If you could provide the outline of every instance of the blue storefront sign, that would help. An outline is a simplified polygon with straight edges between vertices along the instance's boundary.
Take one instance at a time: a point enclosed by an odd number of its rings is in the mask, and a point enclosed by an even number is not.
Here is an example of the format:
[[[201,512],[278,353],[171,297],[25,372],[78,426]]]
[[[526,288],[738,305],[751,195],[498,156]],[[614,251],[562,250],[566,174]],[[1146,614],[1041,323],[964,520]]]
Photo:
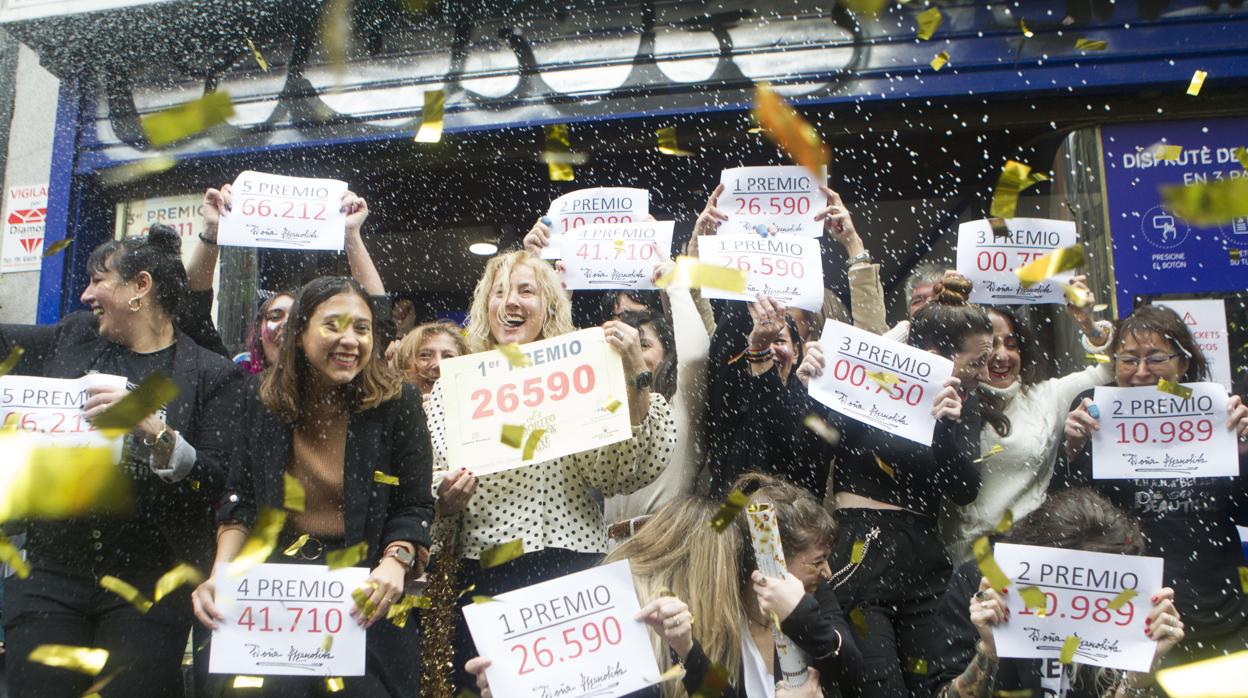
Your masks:
[[[1235,149],[1248,146],[1248,119],[1215,119],[1105,126],[1102,130],[1107,200],[1119,316],[1129,314],[1138,295],[1248,290],[1248,218],[1240,218],[1216,227],[1197,227],[1177,218],[1162,206],[1160,190],[1161,186],[1205,182],[1248,175],[1235,156]],[[1174,152],[1164,153],[1163,146],[1180,146],[1183,150],[1173,159]]]

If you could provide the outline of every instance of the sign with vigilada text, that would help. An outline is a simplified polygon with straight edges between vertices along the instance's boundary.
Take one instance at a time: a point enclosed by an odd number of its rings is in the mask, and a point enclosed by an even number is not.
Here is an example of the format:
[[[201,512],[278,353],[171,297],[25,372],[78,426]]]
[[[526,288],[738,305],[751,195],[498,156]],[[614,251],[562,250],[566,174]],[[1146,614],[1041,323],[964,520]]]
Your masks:
[[[44,246],[45,224],[48,196],[48,184],[8,186],[5,203],[3,239],[0,243],[0,272],[38,271],[41,267]]]

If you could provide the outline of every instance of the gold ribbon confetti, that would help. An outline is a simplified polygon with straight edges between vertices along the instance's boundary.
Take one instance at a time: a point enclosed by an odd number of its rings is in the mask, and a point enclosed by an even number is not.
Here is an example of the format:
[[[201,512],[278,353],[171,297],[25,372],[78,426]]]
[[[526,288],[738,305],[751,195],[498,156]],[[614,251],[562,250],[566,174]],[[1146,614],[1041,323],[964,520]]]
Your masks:
[[[486,595],[473,595],[471,598],[472,603],[475,604],[502,603],[494,597]]]
[[[1113,360],[1109,355],[1101,353],[1089,353],[1084,356],[1088,359],[1098,363],[1105,364],[1109,363]]]
[[[860,607],[854,606],[849,613],[849,617],[856,632],[859,636],[865,637],[869,631],[869,627],[864,614]]]
[[[1195,70],[1189,83],[1186,93],[1189,96],[1198,96],[1203,86],[1205,80],[1207,76],[1207,72],[1202,70]]]
[[[267,61],[251,39],[247,37],[246,42],[253,54],[255,60],[259,66],[264,72],[270,72],[270,67]]]
[[[35,648],[28,657],[29,661],[57,668],[61,668],[75,671],[92,676],[98,675],[108,661],[109,652],[105,649],[53,644],[44,644]]]
[[[1161,161],[1178,161],[1182,155],[1183,149],[1181,145],[1158,144],[1153,150],[1153,154],[1156,160]]]
[[[1168,668],[1158,670],[1155,675],[1156,682],[1170,698],[1244,698],[1244,677],[1248,675],[1248,650],[1242,650],[1233,654]]]
[[[373,478],[375,482],[391,486],[399,486],[400,482],[398,477],[384,473],[379,470],[375,470]]]
[[[371,617],[376,610],[376,604],[371,601],[372,592],[376,587],[376,581],[368,580],[365,586],[354,589],[351,594],[356,609],[362,611],[366,617]]]
[[[520,449],[523,442],[523,437],[525,429],[523,425],[517,425],[503,424],[501,427],[500,442],[510,447]]]
[[[83,694],[83,698],[102,698],[100,692],[116,678],[124,669],[119,669],[103,677],[96,680]]]
[[[192,565],[185,563],[180,563],[162,575],[156,582],[153,597],[153,602],[158,602],[163,598],[185,584],[196,585],[200,584],[204,579],[201,572]]]
[[[232,687],[236,689],[253,688],[262,688],[264,684],[264,678],[257,676],[249,676],[239,675],[234,678]]]
[[[1137,596],[1138,591],[1130,589],[1124,589],[1111,600],[1107,606],[1108,610],[1115,611],[1121,608]]]
[[[929,664],[927,660],[923,658],[907,657],[906,662],[906,669],[908,673],[926,676],[929,672]]]
[[[1095,51],[1101,51],[1107,49],[1107,41],[1101,40],[1092,40],[1085,38],[1077,38],[1075,46],[1076,50]]]
[[[283,508],[290,511],[299,512],[305,511],[306,503],[306,493],[305,489],[297,479],[288,473],[284,473],[284,499]]]
[[[899,383],[899,378],[894,374],[883,371],[868,371],[866,375],[870,379],[877,383],[880,387],[885,389],[889,388],[893,385]]]
[[[938,71],[942,69],[950,60],[950,54],[946,51],[942,51],[936,54],[929,64],[933,70]]]
[[[100,171],[100,177],[102,184],[106,187],[114,187],[166,171],[174,167],[178,161],[173,156],[166,154],[160,154],[140,160],[112,167]]]
[[[332,634],[327,633],[324,638],[320,646],[320,650],[327,652],[331,650],[333,643],[334,638]]]
[[[836,445],[839,441],[840,436],[839,431],[830,425],[822,418],[814,414],[808,414],[803,421],[804,427],[815,433],[820,438],[829,444]]]
[[[985,454],[973,461],[975,463],[981,463],[995,455],[1002,452],[1004,449],[1000,443],[992,445],[994,446]]]
[[[1237,177],[1183,185],[1161,186],[1163,205],[1176,216],[1190,223],[1203,227],[1212,227],[1232,222],[1236,218],[1248,216],[1248,178]]]
[[[52,257],[68,248],[73,242],[73,237],[68,237],[57,241],[46,248],[43,254],[43,258]]]
[[[1045,617],[1047,608],[1047,598],[1044,592],[1035,586],[1027,586],[1019,589],[1019,594],[1025,605],[1025,607],[1036,611],[1039,616]]]
[[[994,698],[1032,698],[1034,692],[1030,689],[1018,689],[1016,690],[998,690],[993,693]]]
[[[1158,390],[1173,395],[1177,396],[1184,400],[1191,399],[1193,392],[1191,388],[1165,379],[1160,379],[1157,385]]]
[[[992,217],[1004,219],[1015,217],[1019,194],[1030,184],[1029,176],[1032,168],[1027,164],[1008,159],[999,176],[992,198],[990,213]]]
[[[522,460],[527,461],[533,459],[538,446],[542,438],[546,434],[546,429],[536,429],[529,433],[524,445],[522,456]]]
[[[1024,18],[1020,18],[1019,23],[1020,29],[1025,38],[1034,38],[1034,33],[1027,26]]]
[[[790,156],[795,163],[806,168],[817,177],[821,177],[830,160],[830,151],[819,136],[813,126],[768,86],[761,84],[755,90],[754,114],[768,137]]]
[[[1076,285],[1063,283],[1061,286],[1068,302],[1073,306],[1077,308],[1084,308],[1091,304],[1094,298],[1090,291],[1087,289]]]
[[[437,143],[441,141],[443,131],[444,115],[446,96],[444,90],[438,89],[424,92],[424,104],[422,112],[422,123],[414,138],[415,142],[428,143]]]
[[[407,594],[405,594],[401,600],[390,607],[387,612],[387,619],[397,627],[401,628],[405,628],[410,612],[414,608],[421,608],[426,609],[430,607],[430,597]]]
[[[217,91],[206,94],[199,99],[143,117],[141,124],[149,142],[154,148],[160,148],[198,133],[224,122],[235,113],[229,93]]]
[[[608,400],[604,406],[604,409],[610,413],[614,413],[622,406],[622,402],[613,396],[609,396]]]
[[[20,550],[15,546],[4,536],[0,533],[0,561],[12,568],[17,576],[24,579],[28,577],[30,573],[30,567],[28,562],[23,558]]]
[[[503,565],[524,555],[524,542],[521,537],[481,551],[479,562],[481,569],[487,569]]]
[[[328,569],[332,570],[344,568],[353,566],[360,561],[366,558],[368,554],[368,544],[365,540],[358,543],[342,549],[327,552],[325,558]]]
[[[310,538],[310,534],[305,534],[301,535],[289,546],[283,551],[283,555],[290,557],[294,557],[299,553]]]
[[[691,698],[719,698],[729,685],[729,672],[721,666],[717,664],[712,663],[710,669],[704,678],[702,683],[691,696]]]
[[[1080,638],[1076,635],[1071,635],[1066,638],[1063,644],[1060,654],[1060,664],[1072,664],[1075,653],[1081,644]]]
[[[990,542],[986,536],[982,536],[973,543],[973,551],[979,568],[982,574],[996,591],[1001,592],[1009,585],[1010,581],[1001,569],[992,554]]]
[[[673,156],[686,157],[694,155],[694,153],[680,148],[678,142],[675,126],[656,129],[657,145],[657,149],[660,153]]]
[[[1057,274],[1083,266],[1086,262],[1083,248],[1077,244],[1067,247],[1058,249],[1039,258],[1016,270],[1015,272],[1023,288],[1028,288]]]
[[[253,567],[266,561],[275,547],[277,539],[285,523],[287,513],[281,509],[264,508],[259,513],[250,535],[239,553],[232,562],[229,576],[235,578],[240,577]]]
[[[932,7],[919,14],[916,19],[918,25],[917,38],[920,40],[930,40],[943,21],[943,16],[938,8]]]
[[[36,435],[18,431],[0,434],[0,452],[5,455],[0,461],[0,477],[6,484],[0,488],[0,521],[28,518],[54,519],[73,518],[89,512],[123,514],[130,511],[132,504],[130,478],[118,464],[113,449],[107,446],[89,447],[49,445],[38,441]]]
[[[98,580],[99,586],[116,594],[135,607],[140,613],[145,614],[151,609],[153,602],[149,600],[136,588],[123,580],[111,575],[105,575]]]
[[[499,351],[507,360],[512,368],[523,368],[531,365],[529,358],[523,353],[518,344],[513,342],[496,346],[495,349]]]
[[[1013,514],[1011,509],[1007,508],[994,528],[994,532],[997,534],[1003,534],[1007,533],[1012,529],[1013,523]]]
[[[683,678],[685,671],[683,667],[679,664],[673,664],[670,668],[662,673],[659,677],[658,682],[662,683],[676,679]]]
[[[343,691],[345,688],[345,682],[343,678],[339,677],[325,677],[325,686],[327,691],[331,693]]]
[[[25,352],[24,348],[18,346],[14,346],[0,365],[0,378],[11,372],[16,366]]]
[[[748,497],[740,490],[733,490],[721,505],[709,524],[716,532],[722,533],[748,504]]]
[[[1240,566],[1238,570],[1241,587],[1244,594],[1248,595],[1248,567]]]
[[[877,466],[891,478],[895,479],[896,475],[895,469],[876,454],[873,453]]]
[[[840,0],[840,3],[847,7],[855,13],[867,15],[875,15],[882,11],[887,4],[889,0]]]
[[[853,544],[851,554],[851,564],[860,564],[863,560],[866,542],[861,540],[856,540]]]
[[[574,167],[566,159],[571,153],[569,126],[562,124],[545,126],[545,150],[544,157],[548,166],[550,181],[575,181]]]
[[[1245,171],[1248,171],[1248,148],[1242,147],[1243,146],[1235,148],[1234,155]]]
[[[746,273],[740,270],[704,263],[696,258],[683,256],[677,258],[675,268],[670,272],[657,280],[655,285],[662,289],[674,284],[679,287],[700,288],[712,288],[737,293],[744,293],[746,286]]]
[[[144,419],[162,408],[179,395],[181,389],[163,372],[157,371],[151,375],[132,391],[95,417],[91,422],[108,436],[114,438],[130,432]]]

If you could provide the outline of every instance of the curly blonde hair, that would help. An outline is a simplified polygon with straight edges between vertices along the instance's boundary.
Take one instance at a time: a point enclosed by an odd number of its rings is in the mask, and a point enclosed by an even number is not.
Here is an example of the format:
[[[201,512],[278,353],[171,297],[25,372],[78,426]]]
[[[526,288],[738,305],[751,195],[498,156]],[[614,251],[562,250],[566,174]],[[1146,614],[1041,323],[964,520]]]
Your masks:
[[[572,332],[575,328],[572,322],[570,300],[557,274],[551,266],[524,250],[498,255],[490,259],[482,276],[475,288],[467,328],[467,342],[469,351],[474,353],[493,349],[498,344],[490,332],[488,315],[490,298],[495,286],[495,279],[500,279],[504,296],[510,292],[510,275],[518,264],[526,264],[533,270],[547,314],[537,339],[545,339]],[[503,309],[501,305],[498,312],[500,321]]]
[[[403,337],[394,355],[394,366],[401,374],[406,376],[413,366],[422,346],[433,337],[442,334],[452,339],[460,356],[468,353],[468,348],[458,325],[453,322],[445,320],[439,320],[422,324],[414,328]]]

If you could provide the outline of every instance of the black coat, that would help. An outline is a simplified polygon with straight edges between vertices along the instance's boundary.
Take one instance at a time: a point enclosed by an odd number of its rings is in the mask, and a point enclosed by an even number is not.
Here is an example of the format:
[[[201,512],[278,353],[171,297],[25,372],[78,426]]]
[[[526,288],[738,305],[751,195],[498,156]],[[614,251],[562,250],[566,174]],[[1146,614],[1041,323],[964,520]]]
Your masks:
[[[140,489],[142,515],[154,523],[177,556],[205,569],[211,564],[215,543],[212,510],[224,492],[228,465],[228,445],[241,395],[242,375],[230,361],[198,345],[176,328],[172,379],[182,391],[165,407],[167,424],[196,449],[196,461],[188,477],[171,484],[153,477],[151,485]],[[12,374],[57,378],[78,378],[94,370],[112,343],[99,336],[97,319],[88,311],[69,314],[56,325],[0,325],[0,354],[5,355],[16,345],[26,350]],[[30,536],[37,538],[43,528],[57,526],[57,522],[35,522],[29,525]]]
[[[345,545],[368,542],[368,566],[374,566],[387,545],[398,540],[429,548],[433,510],[431,445],[419,394],[412,386],[404,385],[401,395],[374,408],[350,414],[346,440],[343,488]],[[227,499],[217,514],[219,522],[236,521],[252,526],[260,508],[283,508],[284,475],[291,460],[294,425],[267,409],[258,394],[259,381],[253,378],[248,384],[237,441],[236,456],[230,469]],[[374,481],[375,470],[399,478],[396,486]]]

